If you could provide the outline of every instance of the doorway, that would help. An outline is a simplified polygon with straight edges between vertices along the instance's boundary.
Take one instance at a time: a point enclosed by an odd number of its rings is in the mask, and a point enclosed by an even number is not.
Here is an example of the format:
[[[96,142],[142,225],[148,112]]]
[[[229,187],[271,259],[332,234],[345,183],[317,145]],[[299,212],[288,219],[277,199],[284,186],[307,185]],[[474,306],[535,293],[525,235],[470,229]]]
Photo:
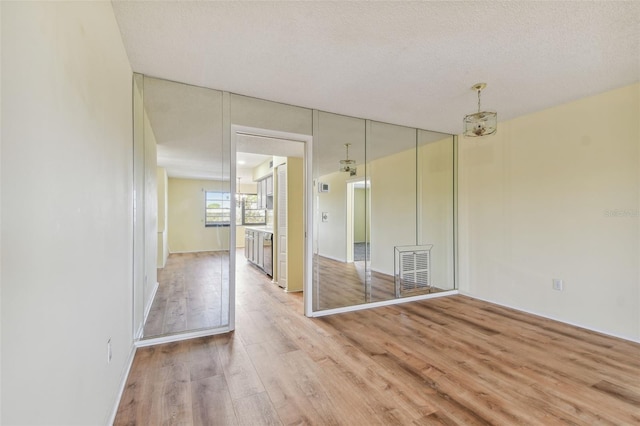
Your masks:
[[[261,239],[266,240],[271,236],[271,245],[268,250],[272,253],[272,284],[282,287],[284,292],[303,292],[305,315],[309,311],[311,293],[305,290],[311,286],[311,201],[312,136],[231,124],[232,178],[232,193],[241,195],[243,186],[257,184],[256,193],[262,192],[265,187],[271,187],[273,192],[267,193],[266,204],[262,205],[266,210],[265,223],[255,226],[239,225],[237,221],[231,225],[231,245],[238,248],[231,253],[230,283],[231,307],[235,310],[235,302],[236,279],[242,275],[236,271],[237,266],[262,268],[259,261],[246,263],[244,258],[241,262],[238,256],[247,256],[246,244]],[[232,320],[231,329],[235,327],[235,311],[231,315]],[[234,203],[237,210],[240,204]],[[233,210],[232,216],[239,213]]]

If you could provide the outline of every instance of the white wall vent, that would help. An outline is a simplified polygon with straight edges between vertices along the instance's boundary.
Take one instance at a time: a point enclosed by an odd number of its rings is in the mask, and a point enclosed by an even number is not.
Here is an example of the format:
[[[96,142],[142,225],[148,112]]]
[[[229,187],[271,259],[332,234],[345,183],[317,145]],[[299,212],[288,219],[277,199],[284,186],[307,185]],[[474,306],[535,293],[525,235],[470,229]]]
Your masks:
[[[395,246],[395,297],[411,296],[414,293],[424,293],[431,291],[431,279],[430,268],[431,262],[430,255],[430,251],[433,245],[422,245],[418,246]]]

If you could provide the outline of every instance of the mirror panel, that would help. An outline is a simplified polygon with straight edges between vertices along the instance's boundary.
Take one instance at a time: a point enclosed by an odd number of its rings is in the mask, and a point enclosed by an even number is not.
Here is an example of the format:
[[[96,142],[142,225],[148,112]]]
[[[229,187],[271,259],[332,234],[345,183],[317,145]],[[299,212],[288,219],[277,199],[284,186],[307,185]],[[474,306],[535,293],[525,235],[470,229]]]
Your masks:
[[[418,130],[418,219],[418,244],[425,245],[432,245],[431,252],[431,279],[432,291],[443,291],[455,289],[455,253],[454,230],[455,217],[454,213],[455,199],[454,181],[455,165],[454,137],[450,135],[422,130]]]
[[[134,306],[133,312],[134,322],[133,335],[140,339],[143,331],[145,311],[144,280],[145,268],[144,245],[144,131],[145,116],[143,98],[144,79],[143,75],[134,73],[133,78],[133,172],[134,197],[133,228],[134,232],[133,249],[133,281],[134,292],[133,296]]]
[[[455,137],[449,135],[309,109],[137,75],[134,79],[134,183],[136,190],[136,203],[134,238],[134,264],[143,266],[134,268],[134,318],[139,325],[148,311],[144,338],[204,329],[230,327],[230,271],[236,251],[231,254],[233,190],[237,174],[231,145],[233,125],[265,131],[270,137],[246,134],[233,140],[247,153],[273,157],[275,166],[300,164],[291,183],[304,180],[303,158],[298,154],[277,154],[273,149],[278,132],[285,132],[295,139],[294,135],[313,135],[312,205],[313,223],[313,309],[317,311],[455,289],[455,187]],[[407,275],[400,276],[398,250],[404,247],[429,248],[428,287],[403,288]],[[161,292],[165,281],[180,295],[169,296]],[[292,257],[291,268],[301,266],[305,259]],[[267,210],[268,222],[277,227],[278,221]],[[253,183],[256,173],[249,173],[243,183]],[[286,291],[296,291],[303,285],[299,284],[284,287]],[[292,185],[290,195],[303,190]],[[279,242],[274,240],[273,251],[279,250]],[[273,283],[281,283],[276,271]],[[204,287],[196,288],[196,282],[205,282]]]
[[[263,129],[292,133],[308,135],[312,135],[312,110],[300,107],[241,95],[231,94],[231,123],[235,125],[239,125]]]
[[[317,112],[317,131],[314,137],[314,154],[313,152],[315,190],[314,197],[314,280],[315,288],[314,309],[319,310],[365,303],[365,269],[364,258],[354,262],[354,245],[356,241],[363,245],[366,241],[364,225],[366,219],[365,200],[359,197],[354,205],[354,186],[358,181],[364,185],[365,165],[365,120],[326,112]],[[347,142],[349,145],[348,159],[355,161],[350,167],[353,171],[339,171],[344,165],[340,160],[347,160]]]
[[[142,335],[144,339],[156,338],[172,334],[227,327],[229,323],[229,293],[231,194],[230,146],[223,133],[223,92],[144,76],[143,81],[144,86],[143,137],[143,185],[141,190],[144,215],[142,303],[138,300],[140,291],[134,293],[136,309],[142,304],[147,314]]]
[[[367,181],[370,187],[369,211],[370,217],[370,259],[368,267],[370,278],[370,297],[367,301],[377,301],[393,299],[396,295],[394,280],[394,250],[396,246],[416,245],[416,129],[379,122],[370,122],[370,128],[367,139]]]
[[[317,191],[314,195],[314,310],[334,309],[360,304],[428,294],[433,292],[454,289],[454,139],[451,135],[322,112],[318,112],[314,138],[314,177]],[[428,271],[407,269],[407,262],[400,259],[406,251],[423,260],[428,256]],[[339,172],[339,160],[346,158],[345,142],[352,142],[348,156],[355,160],[356,172]]]

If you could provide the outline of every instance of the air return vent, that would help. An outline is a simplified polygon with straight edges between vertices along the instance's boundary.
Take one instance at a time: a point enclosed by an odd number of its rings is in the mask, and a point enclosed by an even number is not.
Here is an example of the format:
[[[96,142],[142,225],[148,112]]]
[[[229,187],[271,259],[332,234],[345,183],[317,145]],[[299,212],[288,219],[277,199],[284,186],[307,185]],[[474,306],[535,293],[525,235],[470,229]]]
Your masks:
[[[395,246],[395,297],[409,296],[415,294],[422,294],[430,291],[431,287],[430,264],[431,264],[430,251],[433,245],[422,245],[418,246]]]

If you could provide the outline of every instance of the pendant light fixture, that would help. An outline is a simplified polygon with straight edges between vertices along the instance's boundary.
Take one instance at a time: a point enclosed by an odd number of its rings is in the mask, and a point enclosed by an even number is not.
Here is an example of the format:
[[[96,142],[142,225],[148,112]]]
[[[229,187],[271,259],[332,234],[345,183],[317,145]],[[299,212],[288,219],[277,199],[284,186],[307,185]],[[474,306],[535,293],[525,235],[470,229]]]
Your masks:
[[[241,201],[239,200],[244,200],[245,196],[245,194],[241,192],[240,187],[240,183],[241,177],[237,177],[236,197],[236,200]]]
[[[478,83],[470,88],[478,93],[478,112],[471,114],[465,116],[463,121],[464,125],[464,136],[469,137],[478,137],[490,135],[495,133],[497,129],[497,113],[493,111],[481,111],[481,91],[486,87],[486,83]]]
[[[355,160],[350,160],[349,157],[349,148],[351,144],[349,143],[344,144],[344,145],[346,149],[346,159],[342,160],[339,161],[340,165],[340,172],[349,172],[351,176],[355,176],[357,174],[357,170],[355,166],[356,163]]]

